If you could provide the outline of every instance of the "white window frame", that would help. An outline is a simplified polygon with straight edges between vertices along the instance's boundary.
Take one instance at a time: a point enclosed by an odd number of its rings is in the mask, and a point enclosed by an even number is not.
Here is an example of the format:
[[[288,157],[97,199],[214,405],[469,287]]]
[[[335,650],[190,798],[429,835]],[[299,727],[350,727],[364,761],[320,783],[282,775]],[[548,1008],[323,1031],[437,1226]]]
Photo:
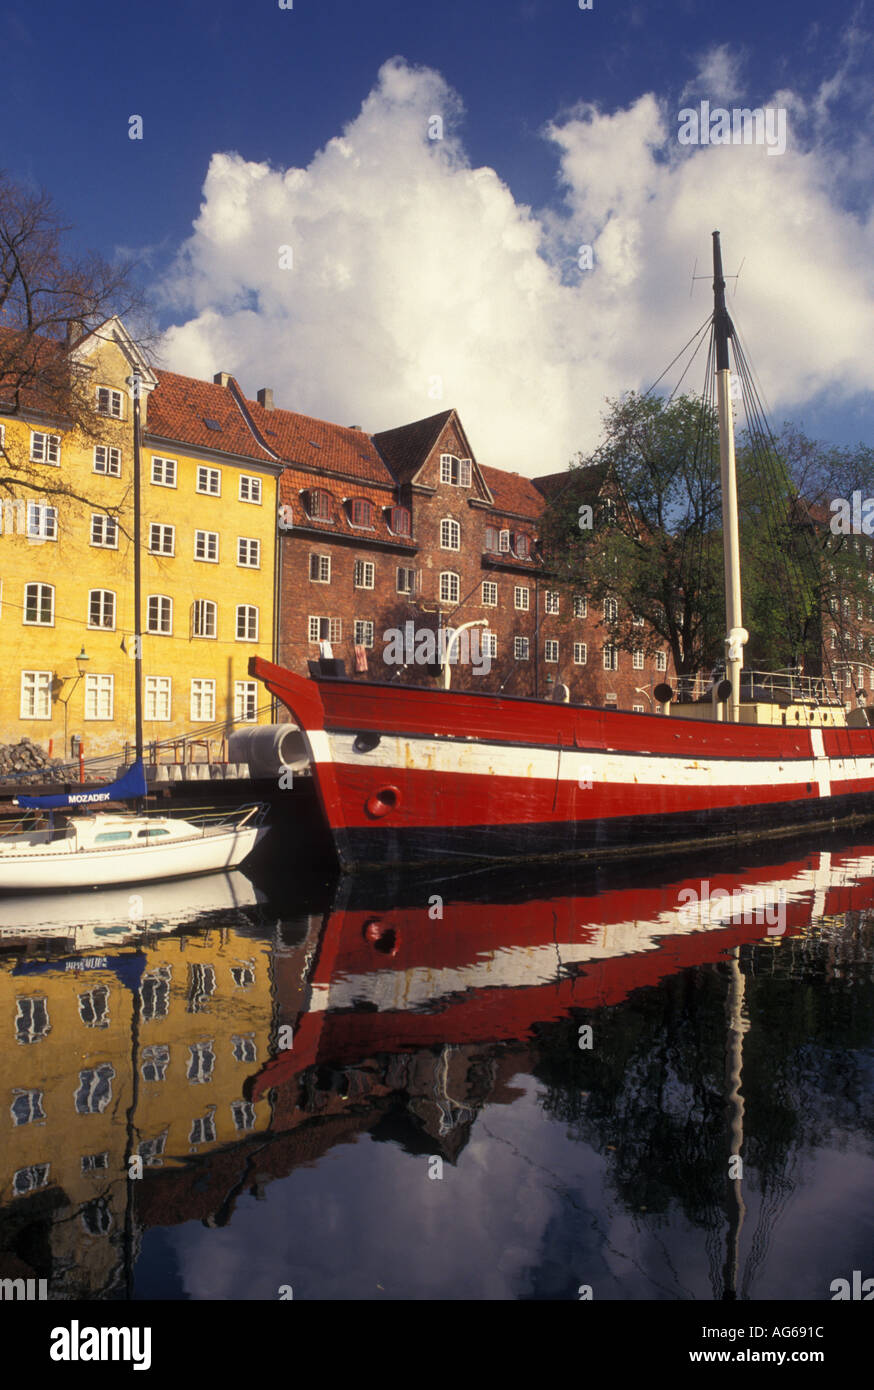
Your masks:
[[[516,611],[530,611],[530,589],[526,586],[520,586],[514,586],[514,607]]]
[[[27,504],[26,515],[26,533],[29,539],[58,541],[58,508],[45,502],[29,500]]]
[[[90,545],[96,548],[118,549],[118,520],[109,514],[91,513],[90,534]],[[106,539],[107,535],[112,535],[111,541]],[[95,534],[99,534],[100,539],[95,539]]]
[[[190,682],[190,723],[215,723],[216,697],[216,680],[211,678],[192,678]],[[208,712],[204,714],[203,709],[205,699],[208,703]],[[196,700],[199,713],[195,713],[196,705]]]
[[[317,644],[322,641],[333,643],[342,641],[342,620],[324,615],[308,615],[308,641],[312,644]],[[322,633],[322,624],[327,624],[326,630]]]
[[[177,489],[178,481],[178,462],[175,458],[153,455],[151,459],[151,467],[150,480],[153,485]]]
[[[94,473],[107,476],[120,477],[122,464],[122,450],[117,446],[95,445],[94,449],[92,469]],[[102,465],[100,467],[99,455],[103,454]]]
[[[530,645],[528,636],[514,636],[514,660],[530,660]]]
[[[402,566],[398,566],[396,570],[396,592],[401,594],[414,595],[417,589],[418,575],[415,568]],[[408,577],[409,587],[401,587],[401,575]]]
[[[172,677],[167,676],[147,675],[144,681],[144,719],[148,722],[170,722],[172,709]],[[166,713],[159,712],[163,706],[166,699]]]
[[[309,578],[311,583],[330,584],[331,578],[332,556],[313,552],[309,556]],[[313,574],[315,560],[318,574]]]
[[[509,529],[501,529],[499,532],[499,553],[509,553],[510,549],[510,533]]]
[[[583,642],[575,642],[573,645],[573,658],[574,664],[583,666],[587,664],[587,643]]]
[[[615,672],[619,670],[618,660],[619,654],[618,645],[611,643],[605,643],[603,647],[603,669]]]
[[[656,670],[659,672],[667,672],[667,654],[664,652],[656,652]]]
[[[559,660],[559,643],[557,639],[545,639],[544,654],[544,659],[547,664],[557,664]]]
[[[609,597],[604,599],[603,604],[603,621],[618,621],[618,599]]]
[[[359,645],[368,648],[373,648],[374,642],[374,622],[371,620],[355,619],[353,628],[354,636],[353,640],[355,645]]]
[[[47,432],[31,430],[30,443],[30,461],[60,467],[61,459],[61,436]]]
[[[173,600],[170,596],[159,594],[148,594],[146,600],[146,632],[153,635],[161,635],[172,636],[173,628]],[[156,626],[152,626],[151,608],[153,599],[157,602],[158,622]],[[165,628],[162,623],[165,611],[168,616],[168,624]]]
[[[258,707],[258,685],[257,681],[241,680],[236,680],[234,684],[234,723],[257,723]]]
[[[560,591],[545,591],[544,597],[545,603],[545,613],[556,615],[560,613]]]
[[[24,625],[39,627],[55,627],[55,586],[38,581],[25,582],[24,591],[24,600],[22,612],[22,621]],[[36,597],[37,611],[40,615],[43,610],[43,591],[47,591],[50,599],[50,618],[45,622],[40,616],[35,619],[28,619],[27,615],[28,603],[28,589],[37,589]]]
[[[451,517],[441,518],[440,527],[440,549],[459,552],[461,546],[461,529],[459,523]]]
[[[240,567],[260,569],[261,565],[261,543],[258,538],[244,537],[237,537],[237,565]]]
[[[25,720],[51,720],[53,671],[22,670],[20,682],[20,719]]]
[[[573,614],[575,618],[587,618],[587,597],[578,595],[575,595],[573,599]]]
[[[444,571],[439,574],[439,602],[458,604],[460,591],[460,578],[458,573],[453,571]]]
[[[372,561],[356,559],[354,563],[353,576],[353,588],[367,590],[373,590],[375,582],[375,565]]]
[[[200,494],[215,497],[221,497],[221,469],[205,465],[197,465],[196,478],[196,492]],[[213,487],[211,483],[217,479],[217,486]]]
[[[450,454],[442,454],[440,460],[440,483],[463,487],[471,487],[471,459],[462,459]]]
[[[489,629],[483,629],[481,635],[481,654],[493,660],[497,658],[497,634]]]
[[[191,634],[193,639],[200,640],[217,640],[218,616],[218,609],[216,601],[201,598],[193,600],[191,614]],[[198,628],[209,628],[210,624],[208,620],[211,614],[213,631],[197,631]]]
[[[245,503],[255,505],[262,505],[262,479],[254,475],[241,474],[239,480],[238,500]],[[248,491],[251,495],[243,495]]]
[[[148,553],[157,555],[170,556],[175,556],[175,525],[160,523],[149,523],[149,532]],[[158,533],[158,545],[155,544],[155,532]],[[165,543],[169,539],[169,549]]]
[[[219,564],[219,532],[196,529],[194,533],[194,558],[196,562]],[[204,552],[199,554],[198,549]]]
[[[115,591],[101,588],[89,589],[88,602],[88,614],[87,625],[90,630],[114,631],[116,626],[117,602],[117,596]],[[101,596],[99,601],[101,620],[95,623],[92,619],[92,609],[93,599],[96,594]],[[101,619],[105,618],[107,596],[109,596],[111,612],[111,622],[107,623]]]
[[[497,607],[498,603],[498,587],[496,581],[482,581],[481,601],[482,606]]]
[[[247,604],[238,604],[236,607],[235,622],[236,641],[258,642],[259,638],[260,615],[258,606]],[[251,617],[254,613],[254,635],[250,634]],[[241,634],[241,624],[244,630]]]
[[[644,652],[642,648],[634,648],[632,655],[632,666],[634,670],[644,670]]]
[[[96,396],[96,412],[102,416],[118,420],[124,419],[124,402],[123,393],[118,389],[105,386],[97,386],[95,390]],[[101,405],[101,396],[106,397],[106,409]]]
[[[114,675],[89,672],[85,677],[84,710],[84,719],[89,722],[100,721],[111,721],[114,716]],[[103,698],[108,695],[108,699]]]

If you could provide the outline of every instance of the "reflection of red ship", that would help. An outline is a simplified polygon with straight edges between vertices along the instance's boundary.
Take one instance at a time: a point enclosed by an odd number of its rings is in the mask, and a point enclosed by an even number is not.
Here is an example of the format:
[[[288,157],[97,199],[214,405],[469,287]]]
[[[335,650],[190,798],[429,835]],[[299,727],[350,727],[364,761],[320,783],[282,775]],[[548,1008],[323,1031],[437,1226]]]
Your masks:
[[[715,961],[742,944],[802,934],[814,919],[869,906],[874,888],[874,858],[867,847],[833,854],[817,852],[791,862],[656,884],[525,899],[500,901],[500,882],[480,880],[476,893],[418,885],[418,903],[405,907],[360,906],[353,898],[374,887],[348,880],[341,884],[335,905],[324,921],[302,998],[299,981],[276,979],[280,1002],[297,991],[301,1012],[282,1011],[281,1022],[292,1025],[293,1045],[267,1064],[251,1085],[254,1099],[298,1076],[316,1063],[340,1069],[368,1056],[479,1042],[528,1040],[535,1025],[562,1018],[570,1011],[616,1004],[640,988],[687,968]]]

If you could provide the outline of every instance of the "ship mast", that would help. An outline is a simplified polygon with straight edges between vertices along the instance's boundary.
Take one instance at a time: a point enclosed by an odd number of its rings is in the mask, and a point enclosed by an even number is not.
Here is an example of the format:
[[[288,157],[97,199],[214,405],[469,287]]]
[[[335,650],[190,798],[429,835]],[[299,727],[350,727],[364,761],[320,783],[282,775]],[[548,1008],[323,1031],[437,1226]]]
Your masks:
[[[725,289],[719,231],[713,231],[714,319],[722,508],[726,624],[726,672],[731,684],[728,712],[730,721],[739,722],[740,676],[743,665],[743,646],[749,637],[742,625],[739,531],[735,451],[731,397],[731,375],[728,342],[735,332],[725,304]]]

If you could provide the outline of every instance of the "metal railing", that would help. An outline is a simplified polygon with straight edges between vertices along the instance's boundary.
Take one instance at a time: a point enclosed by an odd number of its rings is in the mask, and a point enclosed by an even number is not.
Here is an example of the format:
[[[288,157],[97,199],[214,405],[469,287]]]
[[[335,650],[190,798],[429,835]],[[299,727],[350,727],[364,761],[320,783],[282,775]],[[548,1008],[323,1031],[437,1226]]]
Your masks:
[[[818,676],[803,675],[795,670],[765,671],[744,668],[740,674],[740,701],[760,700],[803,705],[842,705],[842,679],[837,677],[838,695],[830,681]],[[676,678],[677,700],[682,701],[711,699],[713,683],[726,678],[719,669],[714,675],[706,677],[681,676]]]

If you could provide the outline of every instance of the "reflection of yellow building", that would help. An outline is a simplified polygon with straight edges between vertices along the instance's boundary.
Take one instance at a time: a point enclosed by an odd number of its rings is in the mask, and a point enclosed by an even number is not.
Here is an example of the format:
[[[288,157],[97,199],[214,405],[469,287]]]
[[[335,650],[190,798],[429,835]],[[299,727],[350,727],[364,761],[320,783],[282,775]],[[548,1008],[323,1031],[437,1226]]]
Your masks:
[[[142,373],[142,610],[145,737],[151,741],[200,731],[220,722],[268,720],[262,689],[247,676],[250,655],[272,655],[277,463],[248,430],[241,395],[230,377],[209,383],[149,370],[118,320],[111,321],[73,347],[73,357],[88,370],[102,427],[94,440],[65,428],[33,409],[18,417],[0,414],[4,448],[35,483],[68,488],[74,496],[62,497],[21,489],[21,496],[0,498],[0,638],[6,670],[0,693],[0,742],[26,737],[67,757],[74,733],[83,740],[85,756],[121,752],[134,733],[133,592],[133,408],[128,382],[134,368]]]
[[[45,973],[14,973],[15,957],[0,962],[0,1026],[6,1033],[1,1055],[0,1229],[49,1220],[50,1246],[49,1296],[97,1296],[117,1283],[126,1258],[124,1235],[128,1206],[136,1230],[137,1180],[128,1181],[128,1155],[139,1156],[145,1177],[161,1182],[154,1169],[182,1165],[192,1157],[225,1148],[268,1128],[270,1115],[266,1099],[254,1104],[243,1099],[243,1083],[267,1058],[272,1015],[269,944],[229,928],[213,928],[196,935],[147,936],[139,946],[111,955],[92,954],[62,961]],[[122,979],[138,949],[146,957],[137,995]]]

